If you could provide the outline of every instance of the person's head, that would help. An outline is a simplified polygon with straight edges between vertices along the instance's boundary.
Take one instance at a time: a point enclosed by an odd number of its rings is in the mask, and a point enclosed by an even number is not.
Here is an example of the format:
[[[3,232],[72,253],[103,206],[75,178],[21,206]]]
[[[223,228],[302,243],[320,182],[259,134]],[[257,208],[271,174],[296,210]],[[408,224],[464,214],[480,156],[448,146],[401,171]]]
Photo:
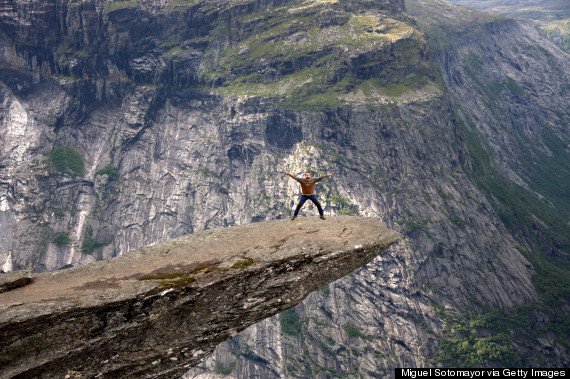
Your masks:
[[[307,180],[311,179],[311,174],[310,172],[306,172],[304,175]]]

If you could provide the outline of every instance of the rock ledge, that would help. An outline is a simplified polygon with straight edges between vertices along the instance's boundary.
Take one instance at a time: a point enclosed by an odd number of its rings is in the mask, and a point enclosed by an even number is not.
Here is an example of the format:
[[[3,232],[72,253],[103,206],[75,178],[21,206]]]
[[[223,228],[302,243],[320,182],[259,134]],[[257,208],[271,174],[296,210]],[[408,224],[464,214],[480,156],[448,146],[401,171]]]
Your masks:
[[[215,346],[237,332],[256,322],[297,304],[311,292],[363,266],[398,239],[398,233],[388,230],[379,220],[344,216],[321,220],[317,218],[266,222],[243,226],[201,232],[173,240],[113,259],[57,272],[32,275],[27,285],[0,294],[0,377],[114,377],[172,378],[185,372],[213,350]]]

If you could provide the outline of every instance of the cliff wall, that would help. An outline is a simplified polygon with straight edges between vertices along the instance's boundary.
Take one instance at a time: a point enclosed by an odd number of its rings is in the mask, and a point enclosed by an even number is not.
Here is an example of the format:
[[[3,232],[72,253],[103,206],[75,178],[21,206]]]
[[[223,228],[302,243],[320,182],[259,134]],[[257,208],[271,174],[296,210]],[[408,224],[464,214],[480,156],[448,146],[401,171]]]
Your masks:
[[[266,222],[245,226],[206,231],[172,240],[114,259],[94,263],[63,271],[32,275],[23,283],[20,276],[11,280],[12,274],[2,274],[0,280],[18,286],[0,294],[0,328],[3,337],[0,343],[0,374],[4,377],[24,377],[61,378],[65,376],[123,378],[131,377],[168,378],[179,376],[212,352],[216,345],[249,325],[296,304],[312,291],[361,267],[396,241],[399,235],[387,229],[378,220],[344,216],[317,222],[307,220]]]
[[[544,81],[565,80],[563,56],[549,43],[547,64],[541,66],[540,54],[504,58],[501,46],[516,36],[529,45],[544,44],[540,36],[523,24],[485,22],[472,34],[452,28],[473,24],[450,18],[452,34],[435,35],[440,42],[465,41],[474,44],[491,34],[492,50],[469,46],[496,65],[486,74],[486,64],[476,66],[486,76],[483,85],[461,75],[471,92],[453,86],[464,55],[440,51],[426,25],[412,20],[402,3],[323,1],[253,2],[170,1],[166,2],[136,1],[2,2],[1,102],[2,150],[0,165],[0,253],[4,269],[52,270],[115,256],[137,248],[199,230],[288,217],[296,199],[297,185],[280,174],[285,169],[299,174],[308,167],[317,173],[332,171],[334,176],[317,187],[327,214],[357,214],[378,218],[405,236],[403,242],[348,279],[340,280],[282,316],[263,321],[220,348],[207,368],[230,368],[239,377],[326,377],[334,372],[368,377],[389,375],[391,367],[433,364],[445,354],[446,341],[464,341],[453,335],[452,315],[481,314],[501,325],[505,310],[535,303],[544,295],[536,286],[537,273],[547,277],[532,256],[522,256],[529,245],[497,205],[500,193],[491,193],[472,172],[480,160],[463,118],[482,119],[483,139],[497,146],[496,165],[510,182],[521,183],[515,151],[523,146],[515,140],[503,150],[494,142],[512,135],[509,131],[493,133],[494,120],[485,116],[496,108],[506,126],[515,126],[520,109],[515,86],[507,77],[492,77],[513,61],[528,70],[508,77],[531,93],[554,87],[550,103],[567,105],[567,93],[557,84],[544,85],[532,79],[540,67]],[[540,330],[541,343],[513,343],[488,325],[472,332],[468,345],[490,334],[479,343],[502,352],[500,364],[509,365],[542,358],[553,364],[567,361],[568,355],[537,311],[526,330]],[[529,97],[525,108],[542,109],[528,114],[529,130],[538,130],[529,120],[544,120],[556,112],[539,97]],[[482,101],[477,91],[492,100],[488,109],[475,106]],[[455,14],[423,7],[422,13],[450,16]],[[493,357],[468,350],[482,363]],[[547,121],[543,130],[560,130]],[[545,246],[557,246],[549,236]],[[520,346],[538,346],[531,352]],[[316,214],[310,206],[303,214]]]

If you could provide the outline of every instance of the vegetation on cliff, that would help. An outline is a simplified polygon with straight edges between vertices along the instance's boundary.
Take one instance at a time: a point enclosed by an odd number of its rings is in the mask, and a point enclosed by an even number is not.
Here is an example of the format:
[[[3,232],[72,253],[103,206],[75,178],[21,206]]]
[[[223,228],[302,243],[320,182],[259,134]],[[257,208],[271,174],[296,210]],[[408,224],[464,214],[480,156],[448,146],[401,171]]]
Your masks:
[[[422,36],[409,21],[395,19],[371,10],[360,13],[347,12],[336,6],[339,1],[294,1],[283,6],[275,7],[241,17],[237,20],[239,40],[233,41],[229,47],[220,51],[210,50],[205,56],[203,74],[208,81],[215,83],[218,91],[226,95],[244,97],[268,97],[284,101],[284,105],[296,108],[321,109],[333,107],[348,103],[360,103],[377,104],[392,101],[404,94],[425,88],[435,80],[435,70],[423,57],[426,47]]]

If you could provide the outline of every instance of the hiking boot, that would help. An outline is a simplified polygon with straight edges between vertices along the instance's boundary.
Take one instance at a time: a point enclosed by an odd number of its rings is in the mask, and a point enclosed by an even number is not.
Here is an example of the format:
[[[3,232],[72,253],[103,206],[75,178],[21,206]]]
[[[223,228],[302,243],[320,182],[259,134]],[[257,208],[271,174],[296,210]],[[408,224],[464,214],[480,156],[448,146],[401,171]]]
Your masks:
[[[320,219],[325,220],[326,220],[326,218],[323,214],[322,216],[321,214]]]

